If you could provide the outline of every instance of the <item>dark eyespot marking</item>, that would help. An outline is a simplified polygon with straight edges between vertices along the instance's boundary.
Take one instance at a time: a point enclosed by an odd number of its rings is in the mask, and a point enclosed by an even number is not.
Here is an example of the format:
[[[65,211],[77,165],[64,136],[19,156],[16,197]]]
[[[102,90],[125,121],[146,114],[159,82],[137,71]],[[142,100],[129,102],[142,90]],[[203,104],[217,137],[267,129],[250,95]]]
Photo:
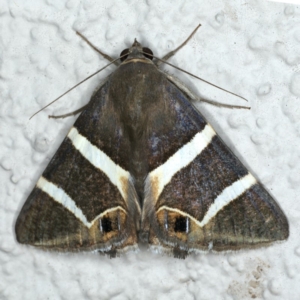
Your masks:
[[[112,231],[113,230],[112,225],[111,219],[108,217],[104,217],[101,219],[101,223],[103,232],[106,232],[107,233]]]
[[[175,232],[186,232],[186,225],[187,227],[186,217],[180,216],[181,217],[177,217],[175,222],[174,229]]]
[[[143,50],[143,55],[147,58],[151,60],[153,59],[153,53],[151,49],[147,48],[144,47]]]
[[[122,62],[127,59],[129,53],[129,49],[127,48],[128,49],[124,49],[120,54],[120,58],[121,62]]]

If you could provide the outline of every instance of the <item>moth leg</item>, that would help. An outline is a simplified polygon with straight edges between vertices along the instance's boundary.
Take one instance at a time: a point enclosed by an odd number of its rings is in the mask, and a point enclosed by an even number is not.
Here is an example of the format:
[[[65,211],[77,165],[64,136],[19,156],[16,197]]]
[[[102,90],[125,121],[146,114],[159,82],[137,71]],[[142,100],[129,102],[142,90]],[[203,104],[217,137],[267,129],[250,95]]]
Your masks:
[[[111,62],[112,62],[117,66],[119,66],[119,63],[114,59],[108,55],[103,52],[95,46],[89,41],[88,40],[87,38],[77,31],[76,30],[76,34],[80,36],[85,42],[97,52],[101,55],[106,59]]]
[[[111,258],[116,258],[118,255],[117,250],[113,248],[111,250],[104,252],[104,254],[109,256]]]
[[[174,247],[173,252],[174,258],[185,259],[188,255],[188,251],[186,250],[181,249],[178,247]]]
[[[176,54],[176,52],[180,50],[183,46],[185,46],[192,37],[196,32],[201,25],[200,23],[189,36],[184,42],[175,49],[164,56],[161,60],[167,61],[169,58]],[[160,61],[155,64],[158,66],[162,63],[164,63]]]
[[[184,85],[175,78],[172,76],[166,74],[167,78],[171,81],[182,90],[194,101],[198,101],[205,102],[218,107],[224,107],[234,109],[234,108],[241,109],[251,109],[250,107],[244,106],[233,105],[221,103],[216,101],[210,100],[203,98],[197,97]],[[233,95],[235,95],[245,100],[245,98],[243,98],[235,94]]]
[[[53,115],[49,115],[48,118],[52,118],[56,119],[60,118],[64,118],[66,117],[75,115],[83,111],[88,105],[87,103],[86,105],[85,105],[82,107],[72,112],[62,115],[56,115],[58,116]]]
[[[98,254],[103,256],[107,256],[107,255],[111,258],[115,258],[119,256],[119,254],[118,254],[116,249],[114,248],[110,249],[112,250],[104,251],[98,251]]]

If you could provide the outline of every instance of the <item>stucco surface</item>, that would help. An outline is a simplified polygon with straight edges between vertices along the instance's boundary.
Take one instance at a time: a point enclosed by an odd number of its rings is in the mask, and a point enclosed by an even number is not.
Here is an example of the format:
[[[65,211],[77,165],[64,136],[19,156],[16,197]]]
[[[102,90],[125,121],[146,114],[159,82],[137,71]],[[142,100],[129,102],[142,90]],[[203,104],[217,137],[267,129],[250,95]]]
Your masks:
[[[300,10],[299,6],[263,1],[137,1],[133,0],[103,1],[38,1],[0,0],[0,249],[0,299],[165,299],[290,299],[300,299],[300,200]],[[290,236],[287,242],[260,249],[235,253],[191,255],[184,261],[142,250],[138,253],[131,253],[112,259],[91,253],[66,254],[45,252],[16,243],[14,231],[14,223],[23,204],[44,169],[74,121],[75,117],[56,120],[48,119],[48,114],[60,114],[72,111],[87,103],[95,88],[115,67],[108,68],[30,120],[32,114],[87,76],[108,63],[77,36],[75,30],[80,31],[102,50],[115,57],[136,38],[160,57],[183,41],[199,22],[203,25],[189,44],[170,60],[174,64],[248,99],[251,110],[232,110],[197,102],[197,106],[232,150],[265,186],[286,213],[290,226]],[[198,81],[169,67],[164,67],[200,96],[229,104],[247,104],[241,100]]]

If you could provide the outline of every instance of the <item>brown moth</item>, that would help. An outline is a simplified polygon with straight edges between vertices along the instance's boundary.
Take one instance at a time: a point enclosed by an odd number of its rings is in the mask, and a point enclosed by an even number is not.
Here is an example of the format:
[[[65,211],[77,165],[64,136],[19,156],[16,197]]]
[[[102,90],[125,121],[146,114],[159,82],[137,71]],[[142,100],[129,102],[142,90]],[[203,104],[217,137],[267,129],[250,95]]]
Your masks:
[[[149,244],[151,248],[173,253],[175,257],[184,258],[188,253],[200,251],[223,251],[266,246],[273,242],[287,239],[289,234],[288,222],[280,207],[265,189],[233,154],[203,117],[191,103],[196,97],[176,79],[158,69],[158,63],[152,59],[152,52],[135,41],[131,47],[121,54],[122,59],[117,68],[96,91],[72,127],[26,201],[16,222],[16,234],[18,242],[49,250],[64,251],[97,251],[113,256],[129,249],[135,249],[140,241]],[[198,26],[188,39],[174,51],[163,58],[168,59],[191,38]]]

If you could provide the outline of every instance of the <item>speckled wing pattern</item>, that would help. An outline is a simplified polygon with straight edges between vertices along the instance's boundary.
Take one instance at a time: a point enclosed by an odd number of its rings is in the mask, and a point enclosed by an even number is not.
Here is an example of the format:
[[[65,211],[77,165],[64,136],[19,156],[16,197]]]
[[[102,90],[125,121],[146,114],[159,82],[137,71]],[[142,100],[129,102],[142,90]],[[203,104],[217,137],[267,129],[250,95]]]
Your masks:
[[[45,249],[61,251],[100,251],[114,256],[117,251],[122,251],[132,247],[136,247],[140,218],[140,208],[133,184],[132,178],[128,171],[128,161],[127,154],[130,148],[122,123],[118,122],[119,114],[109,102],[106,96],[108,86],[104,84],[92,98],[87,109],[80,115],[39,180],[36,186],[26,201],[16,222],[16,235],[19,242],[36,246]]]
[[[173,128],[167,130],[168,136],[157,131],[148,137],[149,155],[156,155],[145,184],[145,197],[142,216],[142,223],[141,238],[149,243],[154,249],[170,251],[176,256],[181,258],[194,251],[220,251],[237,250],[243,248],[253,248],[268,245],[275,241],[287,239],[289,228],[286,217],[279,206],[266,190],[240,162],[196,109],[190,104],[189,97],[182,92],[173,82],[165,83],[165,88],[169,93],[169,101],[171,105],[163,111],[162,119],[168,120],[168,124],[173,124]]]

